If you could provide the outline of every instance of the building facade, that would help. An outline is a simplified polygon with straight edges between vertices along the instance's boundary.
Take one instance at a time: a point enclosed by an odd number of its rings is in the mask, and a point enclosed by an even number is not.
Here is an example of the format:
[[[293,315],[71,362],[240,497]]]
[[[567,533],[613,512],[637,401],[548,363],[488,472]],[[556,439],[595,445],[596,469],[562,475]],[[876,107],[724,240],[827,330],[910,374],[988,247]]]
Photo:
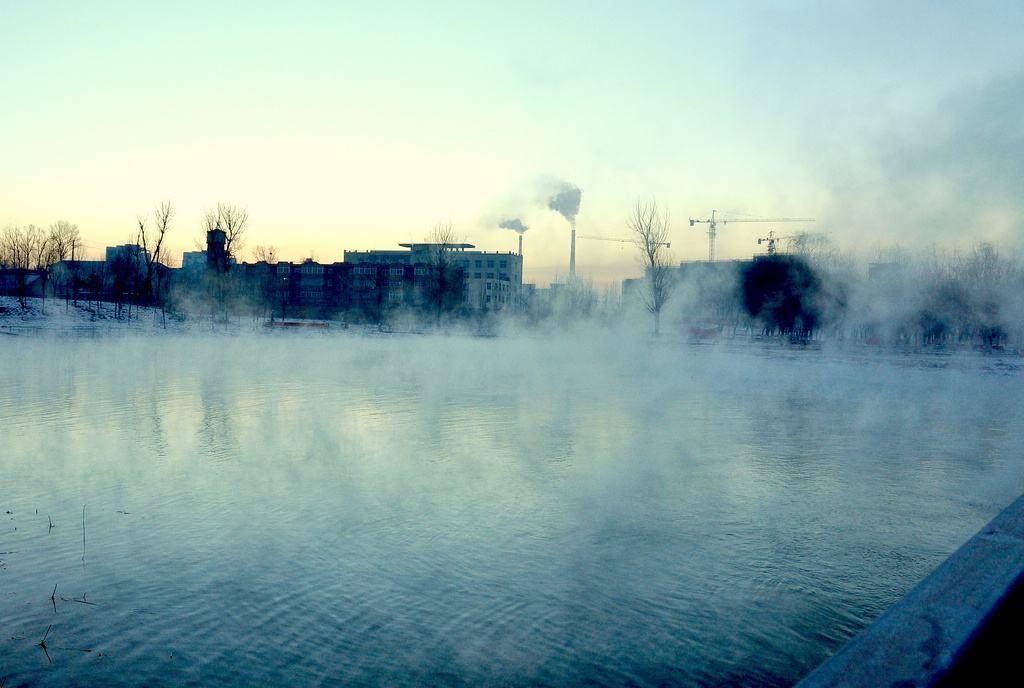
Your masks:
[[[489,252],[476,250],[474,245],[466,243],[443,245],[427,243],[404,243],[399,245],[407,250],[344,251],[344,263],[418,267],[422,270],[442,262],[461,270],[464,305],[475,310],[500,310],[508,308],[522,308],[524,304],[522,260],[522,255],[512,252]]]
[[[394,250],[344,251],[342,262],[322,263],[309,259],[296,263],[235,263],[226,248],[226,233],[216,228],[207,232],[206,250],[183,252],[181,268],[174,269],[153,262],[154,272],[148,269],[148,254],[139,246],[131,244],[106,248],[104,261],[62,261],[50,267],[50,292],[120,302],[147,301],[153,298],[212,309],[238,307],[270,317],[333,317],[343,312],[374,319],[393,309],[419,310],[436,314],[483,310],[499,310],[525,306],[521,254],[479,251],[473,244],[407,243]],[[28,291],[12,275],[4,274],[2,291]]]

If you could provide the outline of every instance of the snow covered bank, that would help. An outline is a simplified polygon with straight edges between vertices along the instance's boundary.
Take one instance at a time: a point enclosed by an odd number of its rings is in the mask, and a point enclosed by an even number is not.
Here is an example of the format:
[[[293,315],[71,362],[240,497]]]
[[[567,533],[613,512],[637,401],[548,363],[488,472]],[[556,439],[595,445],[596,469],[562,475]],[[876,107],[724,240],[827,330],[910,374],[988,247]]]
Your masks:
[[[41,299],[28,297],[24,309],[16,297],[0,296],[0,336],[23,335],[79,335],[132,334],[241,334],[287,332],[292,335],[299,333],[349,332],[356,334],[391,334],[376,325],[354,325],[350,327],[338,322],[317,320],[287,320],[293,327],[266,327],[266,320],[242,316],[231,316],[227,322],[204,315],[187,316],[164,314],[157,308],[132,306],[130,319],[127,307],[121,307],[120,318],[114,303],[79,301],[77,305],[57,298]],[[309,328],[303,325],[317,325]]]
[[[168,316],[165,320],[159,309],[133,307],[131,318],[127,317],[127,307],[122,308],[120,318],[113,303],[79,301],[77,305],[60,299],[51,299],[28,298],[24,309],[16,297],[0,296],[0,334],[24,334],[36,332],[68,333],[110,331],[148,331],[152,330],[181,331],[185,322]]]
[[[234,318],[228,322],[213,323],[209,318],[189,318],[162,313],[158,308],[132,306],[130,319],[127,307],[122,307],[119,314],[114,304],[107,302],[87,302],[81,299],[77,305],[53,298],[48,299],[28,298],[24,309],[16,297],[0,296],[0,335],[23,335],[42,334],[71,335],[80,334],[87,335],[127,333],[149,334],[217,331],[230,333],[263,330],[262,323],[248,318]]]

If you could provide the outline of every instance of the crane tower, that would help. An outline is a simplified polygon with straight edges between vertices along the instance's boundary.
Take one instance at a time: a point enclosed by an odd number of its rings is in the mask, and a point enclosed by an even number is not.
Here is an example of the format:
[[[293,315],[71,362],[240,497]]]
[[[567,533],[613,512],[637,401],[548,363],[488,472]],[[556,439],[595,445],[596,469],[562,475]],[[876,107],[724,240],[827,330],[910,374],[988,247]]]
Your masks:
[[[689,223],[692,228],[697,224],[708,224],[708,230],[709,245],[708,254],[708,261],[712,263],[715,259],[715,246],[717,230],[717,225],[722,224],[744,222],[771,222],[775,223],[792,222],[814,222],[814,218],[720,218],[716,217],[717,210],[713,210],[710,217],[705,219],[689,218]]]

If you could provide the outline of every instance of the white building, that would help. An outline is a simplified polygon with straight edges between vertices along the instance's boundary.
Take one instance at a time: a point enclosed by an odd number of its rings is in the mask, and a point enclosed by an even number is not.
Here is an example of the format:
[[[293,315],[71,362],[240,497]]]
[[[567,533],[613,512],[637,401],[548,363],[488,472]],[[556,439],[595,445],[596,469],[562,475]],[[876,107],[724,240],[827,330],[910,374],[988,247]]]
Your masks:
[[[464,291],[467,305],[476,309],[498,310],[511,307],[523,307],[522,256],[513,252],[490,252],[476,250],[473,244],[461,243],[448,246],[448,259],[453,265],[462,269],[464,277]],[[399,264],[403,265],[432,264],[438,245],[426,243],[404,243],[399,245],[409,250],[344,251],[344,262],[351,263]]]

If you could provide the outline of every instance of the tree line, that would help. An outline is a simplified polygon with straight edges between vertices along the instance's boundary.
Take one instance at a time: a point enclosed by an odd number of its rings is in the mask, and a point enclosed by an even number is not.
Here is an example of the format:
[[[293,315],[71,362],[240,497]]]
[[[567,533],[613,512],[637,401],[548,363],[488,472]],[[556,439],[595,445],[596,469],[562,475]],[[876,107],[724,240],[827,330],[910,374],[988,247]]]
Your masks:
[[[17,282],[17,291],[22,307],[26,306],[27,281],[34,277],[41,280],[44,298],[51,264],[66,260],[76,260],[82,249],[82,242],[78,226],[61,219],[45,229],[32,224],[21,226],[7,226],[0,234],[0,268],[11,270]]]

